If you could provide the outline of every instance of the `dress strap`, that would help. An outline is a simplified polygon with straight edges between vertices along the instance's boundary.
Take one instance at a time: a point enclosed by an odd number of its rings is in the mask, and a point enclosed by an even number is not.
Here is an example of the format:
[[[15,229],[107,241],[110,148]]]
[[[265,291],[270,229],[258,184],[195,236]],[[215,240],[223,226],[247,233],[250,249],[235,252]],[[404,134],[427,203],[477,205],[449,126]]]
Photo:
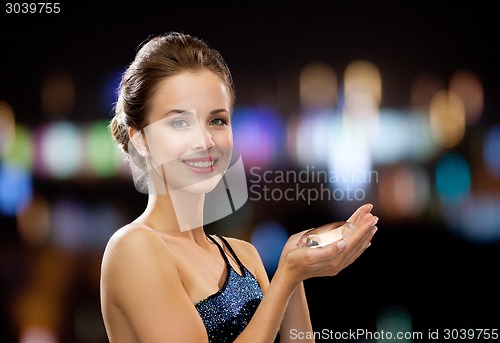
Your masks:
[[[228,259],[223,249],[219,243],[210,235],[207,234],[207,236],[218,248],[221,254],[225,261],[228,268],[230,267],[230,264]]]
[[[243,276],[246,274],[244,266],[241,262],[232,248],[225,238],[218,234],[213,234],[221,240],[237,263]],[[231,266],[224,250],[220,244],[210,235],[207,234],[207,236],[210,240],[216,244],[220,251],[229,269]]]
[[[238,257],[229,243],[224,237],[218,234],[215,234],[225,245],[237,263],[243,275],[245,275],[245,268],[241,261],[240,261]]]

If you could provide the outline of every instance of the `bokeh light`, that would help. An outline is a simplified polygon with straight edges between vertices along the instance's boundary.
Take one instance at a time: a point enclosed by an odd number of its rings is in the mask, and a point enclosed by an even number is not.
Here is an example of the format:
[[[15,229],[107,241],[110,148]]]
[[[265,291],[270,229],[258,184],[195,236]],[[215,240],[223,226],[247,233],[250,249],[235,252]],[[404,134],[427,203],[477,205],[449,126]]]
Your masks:
[[[465,113],[465,109],[462,100],[455,93],[447,91],[441,91],[434,95],[430,104],[430,124],[432,136],[436,143],[445,148],[451,148],[457,145],[462,140],[465,133],[466,120]]]
[[[406,164],[401,163],[388,166],[381,170],[379,174],[379,181],[377,185],[378,201],[380,208],[383,212],[385,217],[401,219],[402,218],[416,218],[424,213],[430,204],[431,196],[431,188],[429,175],[421,166],[414,164]]]
[[[61,196],[55,200],[51,209],[51,234],[52,242],[61,249],[76,252],[82,251],[86,248],[85,236],[85,232],[89,227],[89,218],[86,210],[82,203],[76,198],[69,196]]]
[[[59,121],[45,125],[41,130],[38,139],[40,163],[38,173],[40,175],[46,174],[56,179],[66,179],[74,176],[80,171],[83,160],[83,152],[81,130],[77,127],[75,123],[68,121]]]
[[[6,102],[0,100],[0,159],[9,151],[14,140],[15,134],[15,121],[14,112],[11,106]]]
[[[120,70],[109,73],[105,81],[103,95],[103,101],[105,105],[111,113],[117,100],[118,95],[117,93],[122,76],[123,70]]]
[[[341,198],[348,200],[353,200],[359,196],[348,198],[346,194],[363,190],[368,187],[369,184],[373,182],[372,177],[374,174],[372,170],[372,164],[369,145],[344,131],[342,133],[334,137],[333,142],[330,147],[328,162],[328,168],[331,174],[335,176],[331,185],[335,190],[345,192],[346,197]]]
[[[302,69],[300,73],[300,101],[303,109],[323,109],[327,108],[334,109],[337,104],[338,83],[336,74],[333,68],[325,62],[311,62]]]
[[[24,210],[17,214],[17,229],[22,240],[29,246],[40,246],[49,242],[50,230],[50,205],[48,200],[41,194],[34,194],[26,206]]]
[[[439,146],[432,140],[428,117],[418,112],[390,110],[386,109],[382,109],[380,115],[380,123],[378,133],[371,142],[370,146],[374,163],[385,165],[395,163],[402,161],[412,161],[424,163],[430,161],[439,151]]]
[[[116,175],[121,165],[122,158],[121,153],[117,146],[116,142],[112,138],[108,129],[108,121],[102,120],[91,122],[88,126],[87,126],[83,135],[84,139],[86,155],[89,168],[99,177],[107,178]]]
[[[412,317],[408,308],[402,304],[386,304],[379,312],[377,315],[376,322],[377,333],[386,333],[385,337],[377,337],[376,342],[386,342],[384,341],[396,340],[399,342],[406,342],[410,343],[426,336],[413,336],[420,333],[415,333],[413,329]],[[394,336],[398,334],[403,336],[398,337]]]
[[[435,184],[438,197],[447,205],[455,205],[459,204],[465,200],[469,194],[471,189],[471,175],[470,166],[467,160],[461,155],[454,152],[450,152],[440,158],[437,163],[435,171]]]
[[[328,161],[332,145],[335,141],[342,133],[342,124],[341,117],[336,115],[331,111],[326,110],[315,114],[303,115],[298,120],[295,127],[294,158],[300,165],[315,165],[320,166],[323,164],[326,168]]]
[[[484,105],[484,92],[482,83],[478,76],[473,71],[467,70],[458,70],[451,77],[448,89],[459,96],[464,105],[467,125],[472,125],[479,121],[482,114]]]
[[[493,193],[479,194],[469,197],[463,205],[459,209],[459,213],[453,213],[457,216],[458,220],[453,220],[446,216],[452,228],[463,237],[475,242],[483,244],[490,244],[500,241],[500,226],[497,224],[500,223],[500,198]]]
[[[344,99],[343,110],[344,116],[360,119],[374,119],[378,110],[381,102],[382,92],[382,81],[380,72],[377,67],[371,62],[364,60],[357,60],[350,63],[347,67],[344,73]]]
[[[31,172],[33,167],[34,162],[33,141],[31,130],[26,126],[22,124],[17,124],[15,127],[14,136],[10,147],[4,157],[4,160],[8,163],[17,165]]]
[[[14,216],[21,211],[23,211],[31,199],[33,190],[32,177],[29,171],[17,165],[4,163],[0,163],[0,213],[7,216]]]
[[[493,126],[486,132],[484,141],[483,150],[483,156],[485,164],[489,173],[495,178],[500,179],[500,125]]]
[[[69,71],[65,69],[59,69],[47,73],[43,79],[41,91],[41,98],[42,108],[45,115],[51,118],[59,118],[67,116],[74,109],[76,96],[74,82],[73,78]]]
[[[57,333],[50,329],[39,326],[30,326],[32,327],[25,328],[21,334],[20,343],[58,343],[59,341],[57,337]]]
[[[280,222],[274,221],[264,221],[256,225],[251,234],[251,242],[257,249],[261,257],[266,270],[269,274],[273,274],[276,271],[281,254],[283,248],[288,239],[288,233],[285,227]]]
[[[267,166],[271,163],[279,160],[285,150],[285,123],[282,117],[273,108],[255,106],[257,107],[240,107],[235,109],[232,119],[234,142],[235,147],[240,151],[246,168],[253,166]]]
[[[364,60],[357,60],[350,63],[347,67],[344,74],[344,101],[342,110],[344,130],[350,131],[347,134],[356,140],[368,142],[378,135],[379,125],[379,113],[382,94],[382,80],[380,72],[374,63]]]

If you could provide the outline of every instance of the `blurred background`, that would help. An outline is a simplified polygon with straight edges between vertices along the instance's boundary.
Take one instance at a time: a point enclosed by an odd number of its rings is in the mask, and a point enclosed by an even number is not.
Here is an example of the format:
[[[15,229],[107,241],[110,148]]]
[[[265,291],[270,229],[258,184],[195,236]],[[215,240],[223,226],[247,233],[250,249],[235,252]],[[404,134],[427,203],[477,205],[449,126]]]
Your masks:
[[[121,73],[132,60],[138,45],[150,35],[175,30],[199,36],[221,52],[232,71],[237,93],[233,125],[235,142],[244,163],[248,186],[248,201],[233,214],[207,226],[207,230],[252,241],[260,252],[271,278],[274,272],[281,248],[290,234],[332,221],[345,220],[360,204],[371,202],[380,221],[372,245],[359,260],[335,277],[305,281],[314,330],[335,334],[359,329],[374,333],[407,333],[402,341],[417,341],[437,330],[498,329],[500,323],[498,265],[500,254],[500,122],[498,33],[500,29],[494,10],[484,4],[371,2],[307,2],[299,7],[277,2],[242,5],[218,3],[192,3],[185,6],[138,1],[110,4],[75,1],[60,4],[60,13],[7,13],[4,6],[0,17],[0,239],[0,341],[30,343],[107,343],[100,310],[99,293],[100,262],[107,241],[116,229],[134,219],[145,208],[146,196],[135,190],[129,171],[107,130]],[[382,336],[367,335],[340,341],[383,342]],[[476,335],[457,337],[464,341],[481,341]],[[329,335],[317,341],[334,340]]]

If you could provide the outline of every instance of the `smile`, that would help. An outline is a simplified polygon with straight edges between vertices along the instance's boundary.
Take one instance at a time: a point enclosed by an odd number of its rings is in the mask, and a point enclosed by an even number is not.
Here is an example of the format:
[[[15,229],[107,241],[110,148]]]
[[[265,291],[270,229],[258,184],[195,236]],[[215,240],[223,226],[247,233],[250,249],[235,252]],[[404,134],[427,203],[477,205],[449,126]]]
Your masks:
[[[182,163],[187,166],[190,171],[201,174],[209,174],[215,171],[215,165],[217,164],[218,160],[219,159],[211,159],[204,158],[200,159],[197,159],[183,160]]]
[[[191,167],[198,168],[206,168],[213,167],[216,161],[212,160],[208,161],[184,161],[182,162]]]

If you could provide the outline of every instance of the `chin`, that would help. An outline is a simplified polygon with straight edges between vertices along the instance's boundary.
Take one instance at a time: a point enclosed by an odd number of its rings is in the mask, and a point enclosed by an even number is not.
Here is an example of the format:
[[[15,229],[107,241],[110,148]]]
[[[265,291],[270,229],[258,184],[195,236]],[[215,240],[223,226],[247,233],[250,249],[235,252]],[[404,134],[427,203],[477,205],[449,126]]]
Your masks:
[[[218,174],[216,175],[201,181],[191,184],[187,186],[181,187],[179,189],[185,192],[194,194],[198,194],[200,195],[208,193],[215,189],[215,188],[218,184],[222,178],[223,174]]]

